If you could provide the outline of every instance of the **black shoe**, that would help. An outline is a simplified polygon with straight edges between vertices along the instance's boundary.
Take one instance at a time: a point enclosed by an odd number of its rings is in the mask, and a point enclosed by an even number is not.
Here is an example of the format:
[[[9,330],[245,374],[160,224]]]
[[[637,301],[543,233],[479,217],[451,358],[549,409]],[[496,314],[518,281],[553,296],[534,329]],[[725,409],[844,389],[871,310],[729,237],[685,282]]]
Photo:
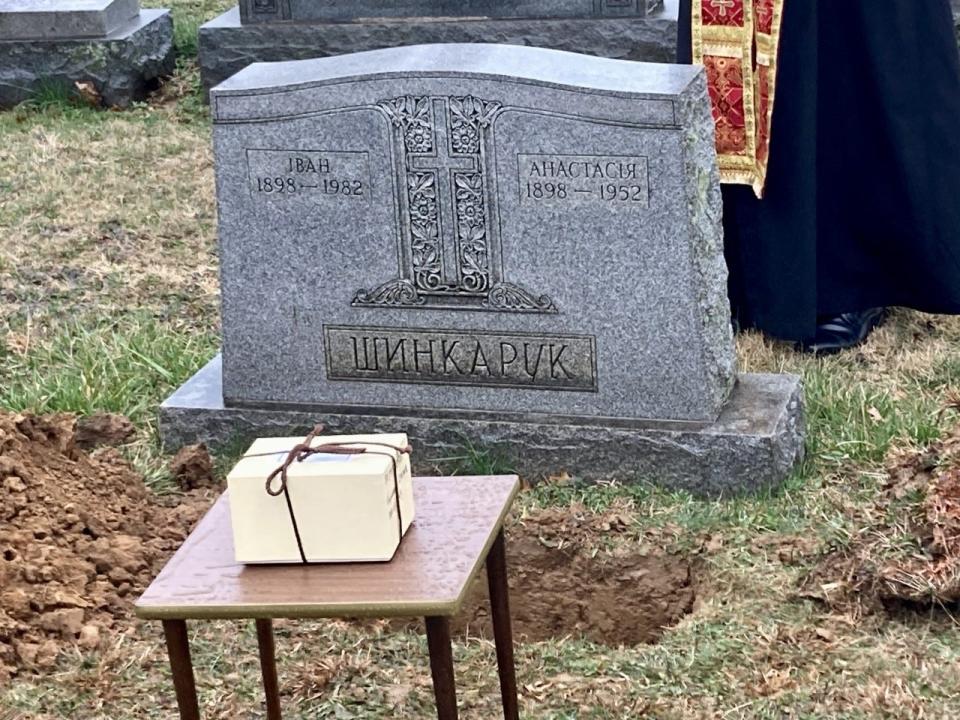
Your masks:
[[[802,343],[801,347],[805,351],[820,354],[831,354],[859,345],[867,338],[871,331],[881,324],[887,315],[887,308],[874,308],[863,311],[847,313],[831,318],[821,318],[816,329],[816,333],[813,341]]]

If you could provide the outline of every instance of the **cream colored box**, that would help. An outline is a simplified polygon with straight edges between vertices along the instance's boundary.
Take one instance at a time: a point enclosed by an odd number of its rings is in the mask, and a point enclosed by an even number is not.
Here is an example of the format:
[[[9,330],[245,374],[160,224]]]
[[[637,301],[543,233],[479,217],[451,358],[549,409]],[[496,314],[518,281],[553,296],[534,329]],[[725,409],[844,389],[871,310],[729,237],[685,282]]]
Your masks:
[[[287,489],[306,560],[312,563],[387,561],[391,559],[414,518],[410,454],[397,452],[376,442],[400,448],[408,445],[406,434],[317,436],[310,447],[333,443],[368,449],[362,454],[317,454],[289,465]],[[292,448],[304,441],[303,437],[263,438],[256,440],[227,477],[236,559],[239,563],[301,563],[302,559],[286,497],[282,494],[272,497],[266,490],[267,477],[283,463]],[[277,490],[282,482],[278,476],[272,483]],[[394,461],[396,457],[396,487],[394,475]]]

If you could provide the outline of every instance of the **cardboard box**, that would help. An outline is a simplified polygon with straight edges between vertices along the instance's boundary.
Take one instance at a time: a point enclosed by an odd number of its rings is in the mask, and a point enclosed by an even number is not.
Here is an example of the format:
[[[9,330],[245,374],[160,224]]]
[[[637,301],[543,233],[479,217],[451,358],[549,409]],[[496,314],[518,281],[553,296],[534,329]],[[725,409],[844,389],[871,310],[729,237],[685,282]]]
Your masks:
[[[406,434],[383,434],[379,435],[317,436],[310,447],[333,443],[368,449],[360,454],[317,454],[289,465],[287,489],[304,553],[309,563],[327,563],[389,561],[414,518],[410,455],[374,443],[405,447],[408,443]],[[266,481],[272,472],[284,463],[290,450],[304,441],[303,437],[263,438],[255,441],[227,477],[236,559],[239,563],[301,563],[302,559],[287,500],[283,493],[273,497],[266,491]],[[271,484],[275,490],[280,489],[281,481],[278,476]],[[394,476],[394,461],[396,457],[396,483]]]

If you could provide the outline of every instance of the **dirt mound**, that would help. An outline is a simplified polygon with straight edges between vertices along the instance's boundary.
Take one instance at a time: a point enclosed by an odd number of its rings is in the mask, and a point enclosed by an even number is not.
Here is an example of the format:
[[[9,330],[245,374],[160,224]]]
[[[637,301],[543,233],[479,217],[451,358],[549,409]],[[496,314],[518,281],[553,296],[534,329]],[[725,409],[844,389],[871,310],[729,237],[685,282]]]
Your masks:
[[[856,519],[860,529],[851,545],[826,552],[817,565],[801,582],[801,594],[824,602],[833,608],[857,616],[877,610],[892,602],[931,605],[960,603],[960,429],[959,425],[949,436],[925,449],[892,454],[887,463],[888,480],[873,504],[860,510]]]
[[[184,539],[219,490],[215,488],[195,490],[183,497],[159,497],[146,488],[140,476],[113,447],[88,453],[77,446],[77,425],[72,415],[37,416],[0,413],[0,682],[21,671],[49,668],[66,647],[96,648],[106,634],[124,631],[129,626],[134,601]],[[598,514],[578,505],[529,511],[508,524],[508,559],[515,632],[519,639],[535,640],[573,635],[612,645],[654,642],[692,609],[695,597],[695,569],[688,560],[663,550],[656,542],[637,534],[629,506],[625,503]],[[458,621],[459,629],[491,636],[485,575],[481,574]],[[171,468],[185,486],[208,483],[212,468],[206,450],[198,447],[178,458]]]
[[[0,413],[0,681],[22,669],[36,669],[51,666],[62,648],[74,644],[95,648],[102,636],[131,614],[133,601],[180,543],[209,503],[210,496],[197,495],[185,503],[173,498],[166,503],[147,489],[142,479],[113,447],[88,454],[77,447],[76,424],[72,415],[38,416]]]
[[[576,635],[611,646],[657,642],[666,628],[671,627],[692,611],[696,595],[696,566],[687,559],[668,552],[648,540],[635,534],[629,510],[625,506],[597,514],[578,505],[532,511],[506,529],[511,611],[516,637],[532,641]],[[480,576],[455,624],[455,630],[492,636],[485,576]]]

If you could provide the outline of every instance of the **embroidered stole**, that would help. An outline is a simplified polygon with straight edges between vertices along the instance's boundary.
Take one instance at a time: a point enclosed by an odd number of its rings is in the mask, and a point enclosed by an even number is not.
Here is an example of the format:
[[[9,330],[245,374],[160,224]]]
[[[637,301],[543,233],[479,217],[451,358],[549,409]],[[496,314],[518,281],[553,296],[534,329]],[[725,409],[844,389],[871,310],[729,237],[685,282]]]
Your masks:
[[[766,177],[775,91],[779,43],[784,0],[693,0],[693,63],[705,65],[716,128],[716,141],[721,180],[726,183],[751,185],[758,197],[762,197]]]

